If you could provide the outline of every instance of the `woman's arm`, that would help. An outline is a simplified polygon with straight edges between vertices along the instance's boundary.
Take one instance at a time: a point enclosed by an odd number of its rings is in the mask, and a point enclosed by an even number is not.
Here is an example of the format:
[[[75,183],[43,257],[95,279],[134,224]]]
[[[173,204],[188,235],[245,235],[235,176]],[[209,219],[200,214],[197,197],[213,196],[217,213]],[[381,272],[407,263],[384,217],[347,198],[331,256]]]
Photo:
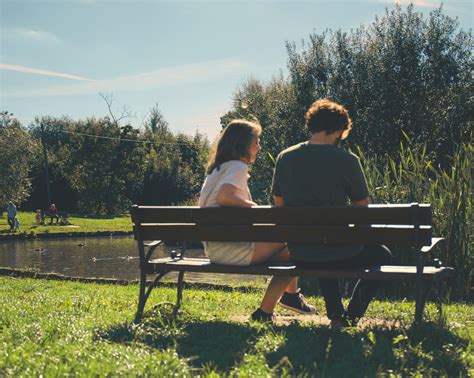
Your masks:
[[[230,206],[245,207],[258,206],[255,202],[249,200],[245,200],[236,195],[238,188],[231,184],[225,183],[227,184],[222,184],[218,191],[216,198],[216,201],[219,206]]]

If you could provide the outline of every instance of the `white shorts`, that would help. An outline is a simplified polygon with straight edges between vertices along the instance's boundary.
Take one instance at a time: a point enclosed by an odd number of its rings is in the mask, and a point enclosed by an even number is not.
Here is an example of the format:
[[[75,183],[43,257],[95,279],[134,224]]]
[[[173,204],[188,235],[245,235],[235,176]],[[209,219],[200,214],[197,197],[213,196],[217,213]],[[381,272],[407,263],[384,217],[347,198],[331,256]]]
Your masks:
[[[255,242],[213,242],[203,242],[205,254],[213,263],[224,265],[233,265],[246,266],[250,265],[254,255],[255,249]]]

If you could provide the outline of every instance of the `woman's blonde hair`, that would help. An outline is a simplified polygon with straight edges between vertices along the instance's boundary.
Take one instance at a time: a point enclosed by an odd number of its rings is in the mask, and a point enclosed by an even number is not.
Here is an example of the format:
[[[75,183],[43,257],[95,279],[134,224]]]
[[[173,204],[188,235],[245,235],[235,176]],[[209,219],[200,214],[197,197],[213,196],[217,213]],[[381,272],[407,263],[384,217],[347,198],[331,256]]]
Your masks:
[[[250,160],[250,147],[253,137],[260,136],[262,129],[258,123],[241,119],[237,119],[230,122],[221,133],[221,134],[211,154],[211,157],[207,166],[207,174],[210,174],[215,169],[219,170],[220,166],[227,161],[236,160]]]

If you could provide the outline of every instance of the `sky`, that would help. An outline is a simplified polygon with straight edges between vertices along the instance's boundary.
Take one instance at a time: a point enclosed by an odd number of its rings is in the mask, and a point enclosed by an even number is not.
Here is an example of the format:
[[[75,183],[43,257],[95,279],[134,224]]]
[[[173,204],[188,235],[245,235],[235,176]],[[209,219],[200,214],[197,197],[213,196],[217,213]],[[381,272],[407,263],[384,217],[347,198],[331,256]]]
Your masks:
[[[285,41],[299,43],[313,32],[320,33],[327,29],[348,31],[370,23],[398,3],[405,7],[410,1],[398,0],[332,0],[295,1],[285,0],[222,1],[98,0],[0,0],[0,111],[8,110],[26,126],[36,117],[65,115],[75,120],[108,115],[108,108],[99,93],[113,96],[112,108],[115,114],[120,114],[124,106],[132,116],[128,121],[135,127],[141,126],[151,108],[157,104],[173,131],[192,135],[197,131],[204,133],[212,140],[220,131],[219,117],[231,109],[233,95],[239,86],[250,77],[265,81],[281,74],[288,76]],[[473,27],[473,6],[471,0],[446,0],[443,5],[444,13],[459,20],[461,28],[467,30]],[[426,14],[439,7],[440,2],[432,0],[414,0],[415,10]]]

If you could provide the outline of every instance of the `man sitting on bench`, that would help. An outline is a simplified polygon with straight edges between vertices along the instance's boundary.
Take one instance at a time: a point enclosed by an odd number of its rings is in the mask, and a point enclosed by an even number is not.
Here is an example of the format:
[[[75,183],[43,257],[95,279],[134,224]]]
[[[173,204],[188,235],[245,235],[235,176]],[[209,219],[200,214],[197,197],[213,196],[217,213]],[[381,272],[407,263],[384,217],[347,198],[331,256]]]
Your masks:
[[[347,137],[352,127],[352,122],[347,111],[343,106],[323,98],[313,103],[306,114],[306,126],[312,134],[309,141],[295,145],[281,152],[277,159],[272,188],[276,206],[289,206],[293,207],[310,206],[345,206],[349,198],[352,205],[367,206],[369,202],[366,181],[358,159],[355,155],[338,147],[339,142]],[[391,259],[390,251],[384,246],[352,246],[328,247],[323,245],[310,243],[288,243],[291,260],[298,264],[316,263],[322,267],[342,268],[366,267],[388,264]],[[349,304],[346,311],[342,304],[338,278],[319,278],[320,287],[325,300],[327,313],[332,325],[341,327],[353,325],[362,317],[382,282],[359,280],[355,287]]]

